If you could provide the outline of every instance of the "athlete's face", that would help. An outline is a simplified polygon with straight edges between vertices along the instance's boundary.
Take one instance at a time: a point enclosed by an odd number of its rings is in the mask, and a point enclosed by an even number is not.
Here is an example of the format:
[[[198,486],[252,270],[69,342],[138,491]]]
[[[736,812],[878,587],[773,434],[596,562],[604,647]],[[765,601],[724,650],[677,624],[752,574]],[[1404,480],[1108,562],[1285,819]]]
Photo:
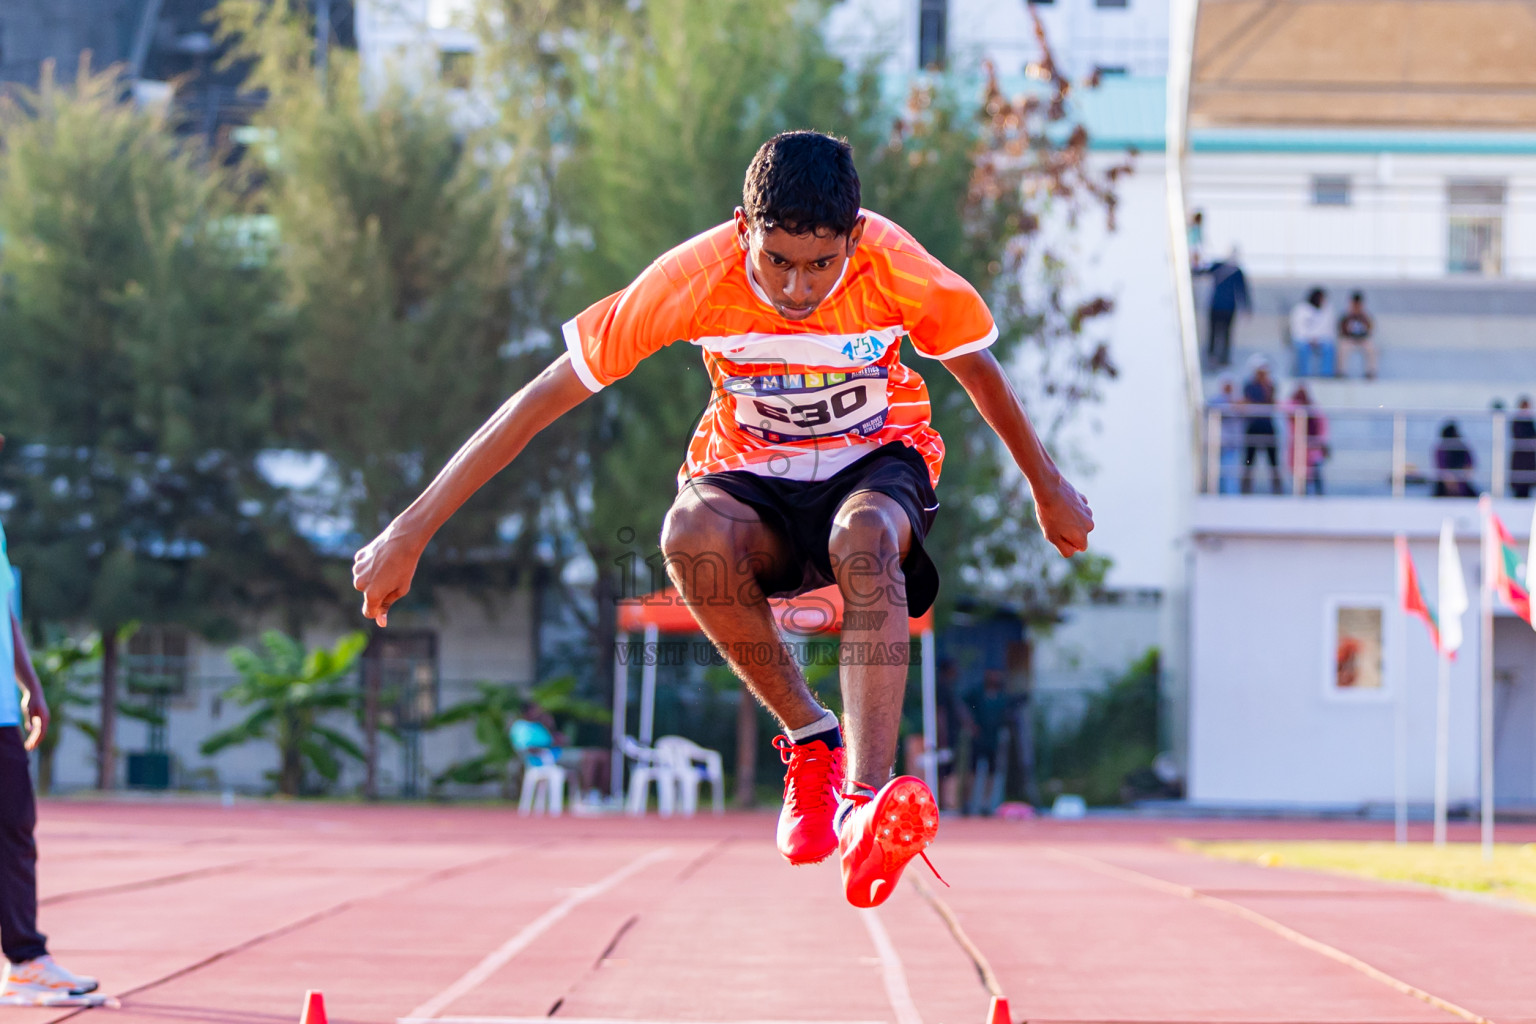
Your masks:
[[[776,227],[766,231],[752,226],[741,208],[736,208],[735,220],[739,244],[747,252],[749,265],[757,282],[781,316],[794,321],[807,319],[831,291],[843,272],[846,262],[854,253],[865,229],[864,217],[860,217],[848,235],[806,234],[794,235]]]

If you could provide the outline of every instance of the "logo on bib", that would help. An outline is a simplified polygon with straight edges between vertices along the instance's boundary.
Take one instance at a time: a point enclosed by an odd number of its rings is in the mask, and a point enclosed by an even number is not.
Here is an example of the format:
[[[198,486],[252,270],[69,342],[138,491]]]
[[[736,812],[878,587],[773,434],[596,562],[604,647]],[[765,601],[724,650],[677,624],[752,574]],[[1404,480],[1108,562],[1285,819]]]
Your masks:
[[[871,361],[879,359],[885,352],[888,342],[874,334],[870,334],[851,340],[844,345],[841,351],[844,356],[852,360]]]

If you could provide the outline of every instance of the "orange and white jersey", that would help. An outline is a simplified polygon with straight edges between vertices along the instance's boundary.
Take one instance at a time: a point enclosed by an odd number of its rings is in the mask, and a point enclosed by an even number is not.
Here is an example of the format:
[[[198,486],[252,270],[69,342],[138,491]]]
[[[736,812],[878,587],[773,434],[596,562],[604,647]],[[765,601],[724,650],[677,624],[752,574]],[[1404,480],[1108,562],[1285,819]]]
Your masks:
[[[824,480],[884,444],[898,440],[918,450],[937,484],[944,453],[943,443],[931,424],[927,388],[921,376],[900,362],[901,339],[909,337],[918,354],[941,360],[984,349],[997,339],[997,329],[984,302],[969,283],[928,254],[910,235],[886,218],[866,211],[867,225],[861,242],[830,294],[805,321],[788,321],[777,312],[752,276],[731,221],[707,231],[659,257],[627,288],[598,302],[564,325],[564,337],[577,375],[594,392],[620,379],[661,347],[683,339],[701,348],[714,394],[690,442],[678,484],[707,473],[741,470],[797,481]]]

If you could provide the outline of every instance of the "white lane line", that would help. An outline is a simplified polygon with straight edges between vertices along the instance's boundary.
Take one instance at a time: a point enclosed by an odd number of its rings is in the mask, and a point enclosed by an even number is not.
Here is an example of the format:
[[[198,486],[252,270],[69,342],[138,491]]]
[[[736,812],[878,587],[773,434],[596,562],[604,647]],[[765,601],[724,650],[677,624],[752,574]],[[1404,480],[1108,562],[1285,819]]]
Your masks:
[[[1313,938],[1245,906],[1208,894],[1197,889],[1061,848],[1047,848],[1046,854],[1106,876],[1120,879],[1150,889],[1188,899],[1247,921],[1300,946],[1353,969],[1404,995],[1421,1001],[1472,1024],[1495,1024],[1491,1020],[1461,1006],[1402,980],[1338,948]]]
[[[579,905],[608,891],[628,878],[670,855],[670,848],[662,848],[642,856],[593,884],[579,889],[527,925],[446,989],[418,1007],[402,1020],[430,1020],[452,1003],[480,985]]]
[[[888,998],[896,1017],[896,1024],[924,1024],[911,995],[902,963],[890,938],[875,909],[866,909],[859,912],[878,954]]]

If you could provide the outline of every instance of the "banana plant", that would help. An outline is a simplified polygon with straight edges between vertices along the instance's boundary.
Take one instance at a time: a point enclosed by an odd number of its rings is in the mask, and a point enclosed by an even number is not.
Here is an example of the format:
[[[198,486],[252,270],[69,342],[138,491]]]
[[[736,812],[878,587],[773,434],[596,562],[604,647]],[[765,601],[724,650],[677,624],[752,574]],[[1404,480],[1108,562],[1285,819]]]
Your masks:
[[[238,705],[254,709],[243,721],[208,738],[200,747],[205,757],[245,743],[266,742],[278,747],[280,767],[270,775],[281,794],[293,796],[309,791],[310,773],[333,785],[340,776],[342,756],[362,763],[366,757],[356,742],[325,721],[331,713],[356,713],[360,693],[349,676],[368,641],[362,633],[347,633],[330,649],[305,650],[300,642],[276,630],[263,633],[260,652],[238,647],[230,652],[230,661],[242,679],[224,694]]]

